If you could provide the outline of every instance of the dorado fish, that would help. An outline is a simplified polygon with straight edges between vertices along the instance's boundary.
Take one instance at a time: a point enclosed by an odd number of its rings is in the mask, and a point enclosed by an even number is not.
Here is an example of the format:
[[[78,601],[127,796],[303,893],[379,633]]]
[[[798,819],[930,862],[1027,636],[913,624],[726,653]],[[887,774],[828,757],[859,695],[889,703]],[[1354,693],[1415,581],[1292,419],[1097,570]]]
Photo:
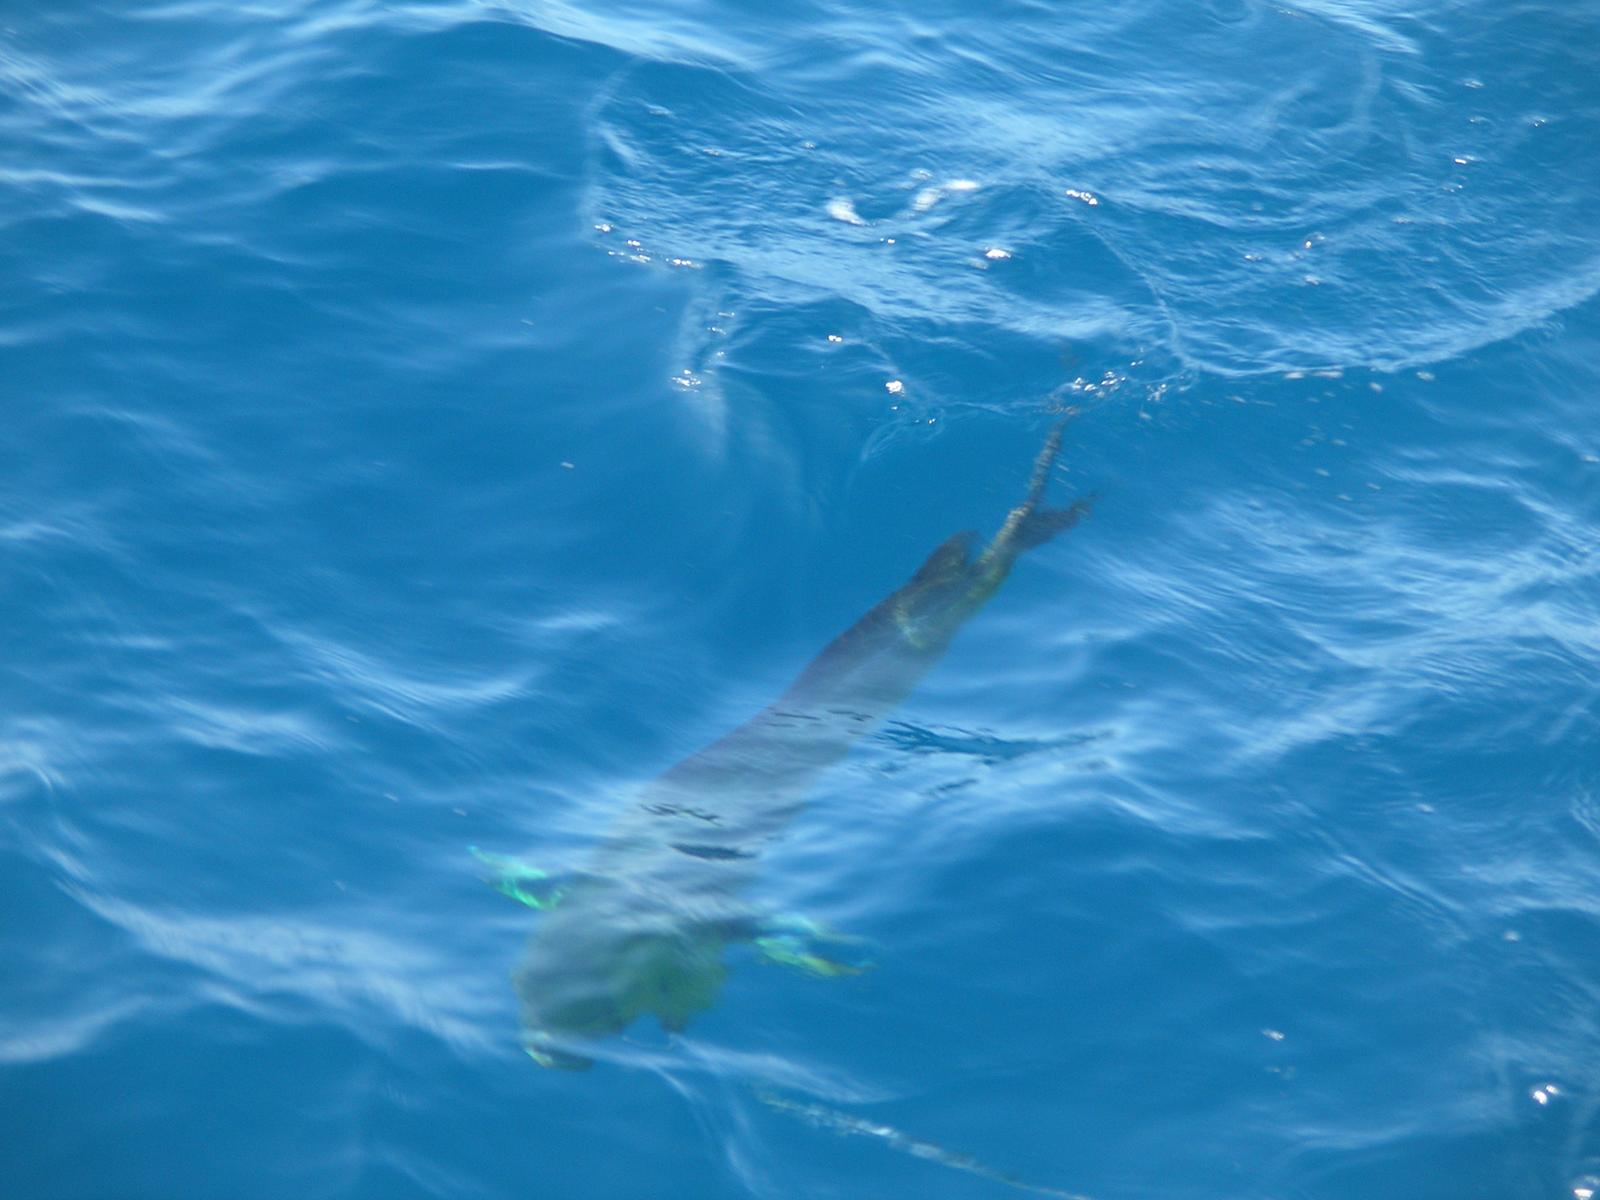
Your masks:
[[[596,848],[582,872],[558,878],[504,857],[481,853],[501,891],[545,912],[514,980],[520,1003],[523,1048],[546,1067],[581,1069],[592,1064],[584,1048],[650,1014],[675,1032],[715,1002],[727,976],[725,953],[733,945],[750,944],[764,957],[820,975],[844,975],[861,969],[836,949],[847,940],[803,919],[761,916],[744,897],[758,873],[762,848],[789,826],[820,776],[902,701],[944,653],[957,631],[1002,585],[1019,555],[1074,525],[1090,510],[1091,496],[1057,508],[1042,501],[1060,446],[1063,425],[1056,425],[1036,457],[1027,493],[985,546],[972,531],[956,534],[937,547],[911,578],[831,642],[776,701],[720,739],[672,767],[642,791]]]

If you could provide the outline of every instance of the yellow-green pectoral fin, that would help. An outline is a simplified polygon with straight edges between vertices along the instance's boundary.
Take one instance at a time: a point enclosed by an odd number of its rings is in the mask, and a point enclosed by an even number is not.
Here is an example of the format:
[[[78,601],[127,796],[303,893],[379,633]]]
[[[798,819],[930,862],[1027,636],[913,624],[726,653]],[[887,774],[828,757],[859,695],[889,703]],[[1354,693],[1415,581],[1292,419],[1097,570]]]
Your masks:
[[[758,953],[768,962],[794,968],[819,977],[835,978],[860,974],[874,966],[870,961],[849,961],[824,952],[823,945],[862,947],[865,939],[837,932],[803,917],[790,916],[775,919],[762,928],[751,941]]]
[[[767,961],[775,964],[792,967],[813,975],[832,978],[858,974],[870,968],[871,964],[850,964],[807,950],[803,941],[787,935],[754,939],[754,944],[759,954]]]
[[[497,891],[531,908],[548,910],[560,902],[565,889],[564,880],[515,858],[482,850],[476,846],[470,846],[469,851],[492,872],[485,881]]]

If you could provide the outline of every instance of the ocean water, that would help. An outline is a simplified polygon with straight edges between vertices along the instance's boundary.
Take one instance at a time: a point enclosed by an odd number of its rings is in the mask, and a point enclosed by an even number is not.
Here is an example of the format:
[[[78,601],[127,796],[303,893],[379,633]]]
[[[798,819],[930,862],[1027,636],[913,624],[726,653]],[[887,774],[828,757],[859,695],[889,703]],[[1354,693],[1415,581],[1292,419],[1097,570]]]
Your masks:
[[[1125,3],[601,0],[63,0],[0,5],[0,575],[6,650],[0,695],[0,1191],[6,1199],[1002,1197],[1032,1189],[1110,1200],[1587,1200],[1600,1186],[1600,77],[1594,0],[1129,0]],[[956,529],[993,530],[1020,496],[1045,431],[1072,409],[1051,498],[1096,494],[1093,517],[1028,556],[909,700],[818,783],[804,812],[764,850],[754,902],[865,938],[874,969],[838,980],[785,971],[736,948],[720,1001],[677,1034],[637,1022],[585,1073],[540,1070],[521,1049],[512,972],[544,916],[496,894],[469,848],[569,870],[652,777],[748,718]]]

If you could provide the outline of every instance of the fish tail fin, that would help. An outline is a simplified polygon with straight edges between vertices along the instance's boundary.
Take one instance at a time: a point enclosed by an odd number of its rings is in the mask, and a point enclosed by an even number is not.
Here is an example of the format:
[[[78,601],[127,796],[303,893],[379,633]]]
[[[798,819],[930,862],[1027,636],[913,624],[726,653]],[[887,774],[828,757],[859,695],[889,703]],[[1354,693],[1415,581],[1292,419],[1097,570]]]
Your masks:
[[[1066,507],[1036,506],[1025,515],[1014,531],[1013,544],[1020,550],[1027,550],[1046,543],[1060,533],[1076,524],[1091,511],[1095,500],[1095,496],[1091,494],[1078,498]]]
[[[1032,508],[1037,505],[1048,483],[1051,470],[1059,454],[1062,438],[1067,424],[1076,414],[1076,410],[1071,410],[1060,420],[1055,423],[1035,459],[1032,469],[1028,491],[1022,507]]]
[[[1064,507],[1053,507],[1042,504],[1042,499],[1058,456],[1065,427],[1076,413],[1070,412],[1053,426],[1035,459],[1028,488],[1023,501],[1013,509],[985,552],[986,559],[1004,572],[1018,553],[1045,543],[1064,530],[1074,525],[1090,511],[1094,497],[1085,496]]]

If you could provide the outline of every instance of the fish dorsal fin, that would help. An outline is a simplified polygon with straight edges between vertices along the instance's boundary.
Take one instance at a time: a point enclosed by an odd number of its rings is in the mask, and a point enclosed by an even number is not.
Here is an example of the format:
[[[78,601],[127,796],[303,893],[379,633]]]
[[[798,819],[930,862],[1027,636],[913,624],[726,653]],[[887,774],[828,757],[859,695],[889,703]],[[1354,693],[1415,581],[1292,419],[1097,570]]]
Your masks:
[[[970,558],[971,547],[977,536],[976,531],[966,530],[952,535],[937,547],[915,573],[910,582],[914,584],[925,584],[953,576],[966,566]]]

